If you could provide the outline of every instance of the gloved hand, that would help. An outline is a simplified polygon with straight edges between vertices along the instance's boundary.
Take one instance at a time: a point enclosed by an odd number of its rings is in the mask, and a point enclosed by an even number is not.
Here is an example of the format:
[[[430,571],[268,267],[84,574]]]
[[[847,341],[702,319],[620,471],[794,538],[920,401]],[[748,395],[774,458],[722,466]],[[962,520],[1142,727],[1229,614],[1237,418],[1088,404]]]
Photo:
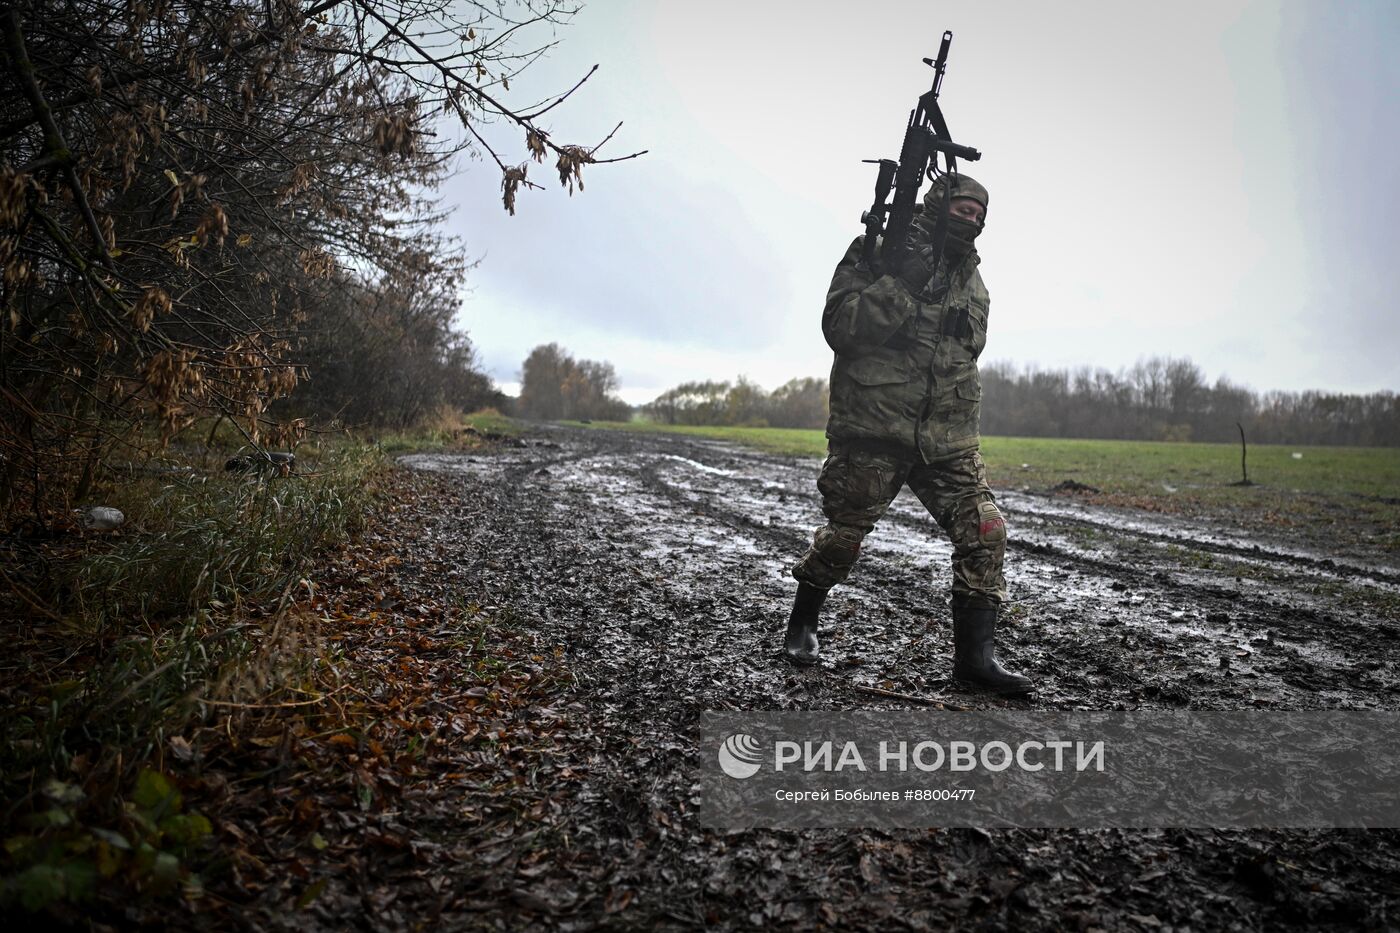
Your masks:
[[[923,292],[936,271],[936,264],[931,249],[916,248],[906,250],[905,257],[894,275],[912,295],[917,296]]]

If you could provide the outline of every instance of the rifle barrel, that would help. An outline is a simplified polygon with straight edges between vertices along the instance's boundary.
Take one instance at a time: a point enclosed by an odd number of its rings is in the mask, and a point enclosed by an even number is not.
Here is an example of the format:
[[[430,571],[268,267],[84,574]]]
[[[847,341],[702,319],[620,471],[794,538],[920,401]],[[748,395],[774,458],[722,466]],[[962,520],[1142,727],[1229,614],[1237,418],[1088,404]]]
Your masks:
[[[952,31],[944,31],[939,52],[934,66],[935,70],[935,75],[933,87],[933,95],[936,100],[940,90],[952,38]]]

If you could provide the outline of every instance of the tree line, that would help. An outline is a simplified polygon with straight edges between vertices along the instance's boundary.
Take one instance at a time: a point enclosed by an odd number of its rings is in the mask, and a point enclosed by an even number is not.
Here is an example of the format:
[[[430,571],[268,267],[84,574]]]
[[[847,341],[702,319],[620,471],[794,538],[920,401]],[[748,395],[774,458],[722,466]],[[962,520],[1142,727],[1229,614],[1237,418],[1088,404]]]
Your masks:
[[[1187,359],[1153,357],[1116,373],[1102,368],[1042,369],[1000,363],[982,367],[982,431],[991,435],[1224,442],[1238,439],[1237,423],[1244,427],[1250,440],[1263,443],[1375,446],[1400,446],[1400,398],[1388,390],[1364,395],[1315,391],[1255,391],[1222,377],[1210,384],[1199,366]]]
[[[824,426],[828,404],[826,379],[796,378],[769,393],[743,375],[734,381],[708,381],[684,383],[662,394],[656,400],[635,409],[616,395],[620,384],[614,366],[609,362],[578,359],[556,342],[535,347],[522,363],[520,396],[505,406],[512,413],[539,420],[572,419],[603,420],[629,420],[635,414],[667,424],[764,426],[804,428]]]
[[[85,494],[103,461],[151,452],[204,417],[223,416],[253,445],[294,443],[310,422],[410,424],[446,405],[470,408],[501,398],[481,372],[470,340],[452,327],[467,264],[461,243],[444,234],[437,189],[459,154],[478,157],[499,182],[500,208],[514,213],[532,163],[553,159],[561,186],[581,186],[583,166],[606,161],[592,147],[560,143],[535,122],[564,98],[521,108],[509,105],[510,81],[574,10],[559,3],[445,5],[427,0],[238,0],[214,5],[200,0],[21,0],[0,9],[0,304],[0,513],[20,502],[37,516]],[[521,154],[517,164],[499,150],[505,128]]]
[[[644,416],[666,424],[702,425],[734,425],[759,427],[814,428],[825,426],[829,401],[827,381],[821,378],[796,378],[769,392],[741,375],[736,381],[703,381],[683,383],[663,393],[640,410]]]
[[[981,424],[983,433],[991,435],[1182,441],[1235,441],[1241,424],[1252,442],[1371,446],[1400,446],[1400,398],[1388,391],[1362,395],[1313,391],[1255,391],[1222,377],[1210,384],[1199,366],[1188,359],[1153,357],[1116,372],[1101,368],[1049,369],[994,363],[981,367],[983,394]],[[813,428],[825,427],[829,401],[827,381],[820,378],[794,379],[769,393],[743,376],[734,381],[695,381],[675,386],[638,410],[643,417],[666,424],[735,425]]]

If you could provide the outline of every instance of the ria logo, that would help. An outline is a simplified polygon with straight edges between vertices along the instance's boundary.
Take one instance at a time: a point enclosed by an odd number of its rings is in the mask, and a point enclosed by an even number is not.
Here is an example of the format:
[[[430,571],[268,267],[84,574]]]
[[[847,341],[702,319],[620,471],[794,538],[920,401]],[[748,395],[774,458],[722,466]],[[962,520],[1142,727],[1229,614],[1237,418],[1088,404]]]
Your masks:
[[[730,736],[721,744],[718,754],[718,761],[723,772],[731,778],[744,779],[751,777],[759,771],[761,758],[759,741],[749,734],[737,733]]]

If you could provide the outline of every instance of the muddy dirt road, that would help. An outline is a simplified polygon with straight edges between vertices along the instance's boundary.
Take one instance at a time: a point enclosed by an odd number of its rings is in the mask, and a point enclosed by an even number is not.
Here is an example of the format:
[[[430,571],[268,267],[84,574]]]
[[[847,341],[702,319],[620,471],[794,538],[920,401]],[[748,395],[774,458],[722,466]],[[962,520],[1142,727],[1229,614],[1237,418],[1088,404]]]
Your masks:
[[[795,671],[780,656],[780,637],[795,584],[786,572],[821,519],[814,489],[818,461],[785,459],[678,436],[548,428],[494,452],[407,455],[402,463],[437,475],[445,498],[439,522],[423,534],[449,547],[442,589],[559,645],[573,683],[562,703],[579,738],[551,764],[584,776],[559,798],[550,836],[569,855],[511,882],[484,865],[478,881],[519,890],[510,915],[476,915],[476,922],[583,928],[602,918],[618,927],[847,924],[890,929],[1001,928],[1265,929],[1285,925],[1382,929],[1400,922],[1400,834],[1393,832],[1083,831],[707,832],[694,819],[694,736],[703,710],[899,708],[858,688],[871,685],[980,709],[1400,708],[1400,569],[1392,558],[1348,548],[1344,557],[1315,553],[1295,540],[1246,538],[1229,523],[1103,509],[1045,491],[998,491],[1010,530],[1008,625],[999,641],[1008,665],[1040,680],[1034,698],[1005,700],[961,692],[949,681],[951,636],[946,600],[950,548],[912,494],[904,491],[864,547],[856,573],[826,604],[821,667]]]

